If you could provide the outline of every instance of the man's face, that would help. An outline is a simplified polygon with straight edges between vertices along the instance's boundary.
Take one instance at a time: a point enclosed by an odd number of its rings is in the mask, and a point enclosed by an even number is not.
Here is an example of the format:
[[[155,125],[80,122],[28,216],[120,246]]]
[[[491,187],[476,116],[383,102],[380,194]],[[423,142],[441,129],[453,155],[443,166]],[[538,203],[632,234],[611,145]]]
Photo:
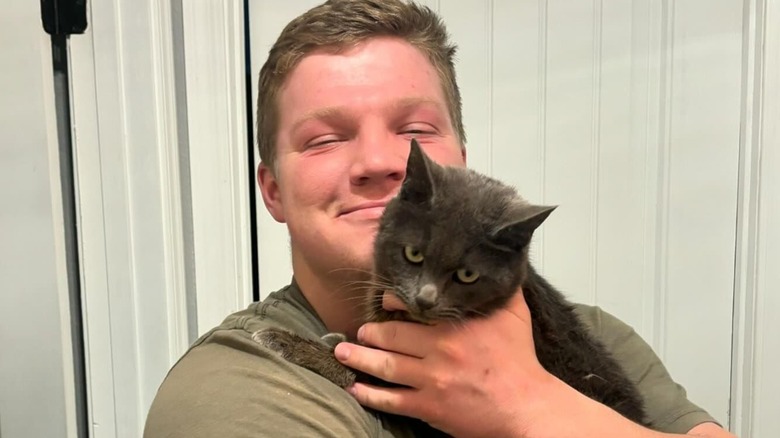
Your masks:
[[[341,53],[316,52],[304,57],[291,73],[279,95],[280,116],[277,143],[276,176],[261,164],[259,179],[266,206],[276,220],[287,224],[291,237],[294,269],[308,271],[309,275],[338,277],[339,268],[371,270],[373,258],[373,242],[384,206],[397,193],[404,178],[411,138],[416,138],[425,152],[438,163],[449,165],[464,165],[464,156],[451,122],[438,77],[431,63],[414,47],[399,39],[380,38],[369,40]]]

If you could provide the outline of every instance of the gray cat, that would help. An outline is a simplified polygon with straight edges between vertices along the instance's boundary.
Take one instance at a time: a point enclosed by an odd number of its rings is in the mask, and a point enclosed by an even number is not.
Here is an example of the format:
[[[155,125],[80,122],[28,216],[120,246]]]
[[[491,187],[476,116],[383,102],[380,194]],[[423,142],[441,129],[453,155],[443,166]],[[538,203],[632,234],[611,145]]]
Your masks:
[[[520,198],[513,188],[467,168],[443,167],[430,160],[413,139],[407,165],[406,176],[398,196],[388,204],[381,220],[375,243],[375,287],[366,299],[366,320],[371,321],[402,319],[425,322],[483,317],[502,307],[521,287],[532,316],[532,330],[537,357],[545,369],[585,395],[610,407],[633,421],[644,424],[643,402],[636,388],[601,343],[592,337],[564,297],[533,269],[528,260],[528,246],[534,231],[556,207],[532,205]],[[340,364],[333,356],[333,347],[345,337],[337,334],[326,335],[319,343],[281,330],[267,329],[253,334],[255,340],[279,353],[287,360],[311,370],[344,387],[366,377]],[[392,290],[408,308],[408,313],[387,311],[382,308],[381,297],[385,290]]]

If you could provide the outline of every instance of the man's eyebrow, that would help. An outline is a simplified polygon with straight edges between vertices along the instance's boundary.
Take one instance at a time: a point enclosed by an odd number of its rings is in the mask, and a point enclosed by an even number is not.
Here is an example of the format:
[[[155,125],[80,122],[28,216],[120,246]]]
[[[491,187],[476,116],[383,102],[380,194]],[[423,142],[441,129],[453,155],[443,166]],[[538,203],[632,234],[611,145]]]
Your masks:
[[[303,124],[311,120],[323,120],[343,117],[347,114],[342,107],[326,107],[310,111],[305,114],[295,122],[292,127],[292,131],[296,131]]]
[[[441,103],[434,99],[426,97],[407,97],[396,100],[391,106],[395,109],[407,109],[411,107],[424,106],[433,106],[439,109],[443,109]]]

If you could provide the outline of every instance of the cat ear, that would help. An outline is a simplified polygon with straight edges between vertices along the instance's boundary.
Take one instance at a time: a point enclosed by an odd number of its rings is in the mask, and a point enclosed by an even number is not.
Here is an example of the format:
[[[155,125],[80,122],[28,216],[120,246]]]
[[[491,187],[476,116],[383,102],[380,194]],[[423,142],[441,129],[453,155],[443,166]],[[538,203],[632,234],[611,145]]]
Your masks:
[[[518,208],[512,219],[507,223],[497,228],[491,235],[491,242],[498,247],[518,252],[525,248],[529,243],[535,229],[540,226],[549,215],[558,206],[541,206],[525,204]]]
[[[431,172],[431,166],[435,165],[425,154],[420,147],[416,139],[412,139],[411,144],[410,153],[407,162],[406,175],[400,191],[400,197],[402,200],[416,204],[426,204],[430,202],[434,195],[434,190]]]

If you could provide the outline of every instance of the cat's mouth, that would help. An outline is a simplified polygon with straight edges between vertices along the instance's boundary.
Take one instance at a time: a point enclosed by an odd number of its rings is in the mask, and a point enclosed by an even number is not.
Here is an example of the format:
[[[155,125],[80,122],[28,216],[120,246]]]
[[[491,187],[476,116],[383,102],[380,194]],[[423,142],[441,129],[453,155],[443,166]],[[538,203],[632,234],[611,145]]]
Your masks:
[[[392,313],[399,319],[431,325],[436,319],[428,316],[413,305],[406,303],[404,299],[395,292],[391,290],[387,290],[383,293],[382,300],[382,306],[384,310]]]

